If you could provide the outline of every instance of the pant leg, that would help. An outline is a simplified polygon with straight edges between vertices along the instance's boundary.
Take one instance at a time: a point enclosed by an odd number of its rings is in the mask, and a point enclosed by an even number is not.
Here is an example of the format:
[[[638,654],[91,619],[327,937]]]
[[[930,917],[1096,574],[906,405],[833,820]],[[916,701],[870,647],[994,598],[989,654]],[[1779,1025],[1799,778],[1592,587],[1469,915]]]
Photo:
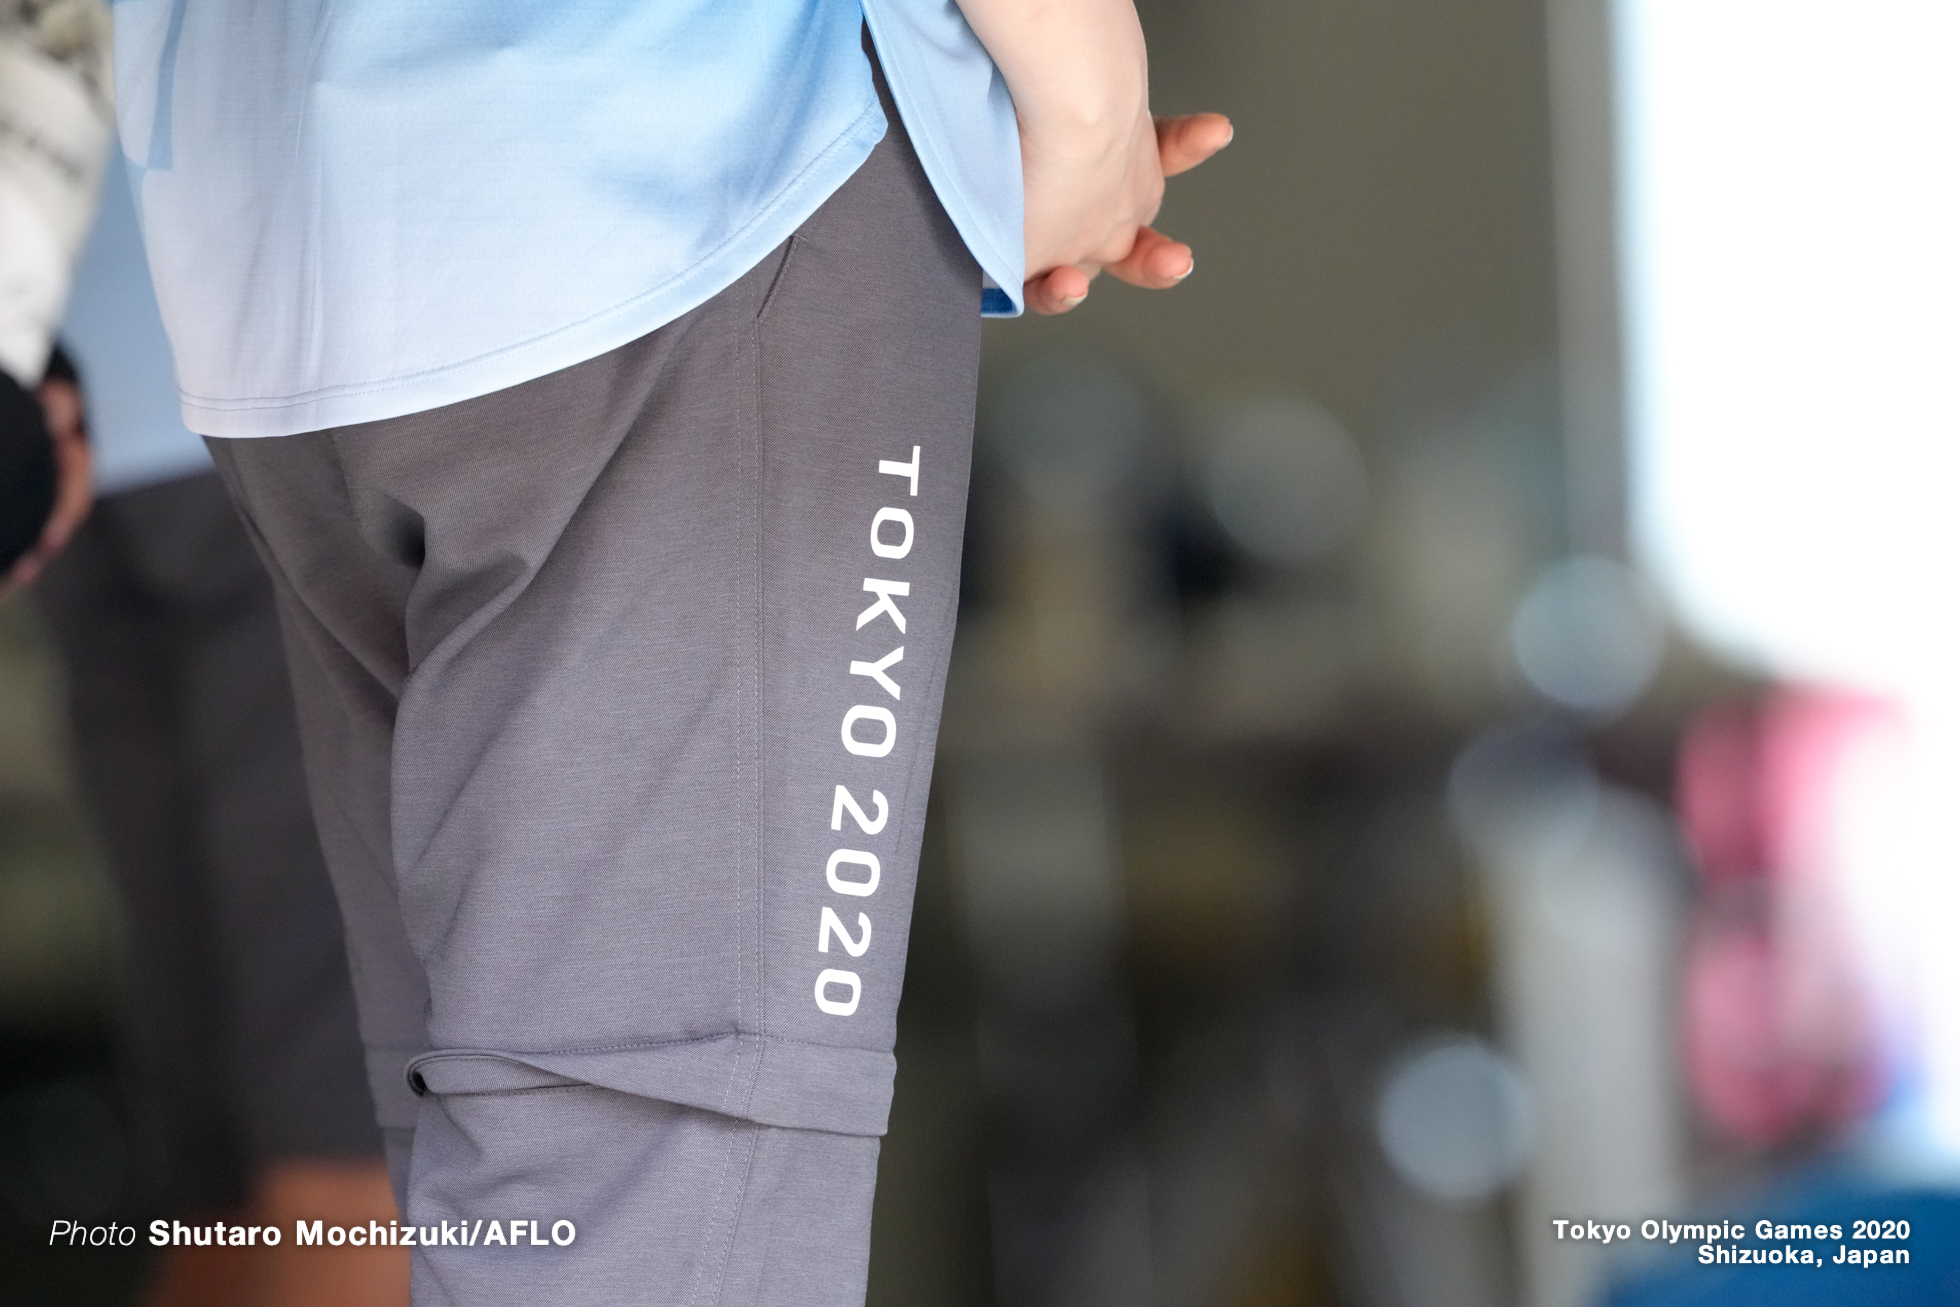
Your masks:
[[[278,1159],[374,1156],[380,1150],[363,1081],[340,926],[310,818],[271,589],[216,476],[202,474],[107,497],[36,588],[67,664],[77,778],[97,821],[124,912],[126,1003],[140,1094],[161,1137],[167,1197],[186,1210],[236,1205],[244,1198],[251,1173]]]
[[[429,1248],[415,1262],[417,1303],[533,1301],[841,1304],[861,1301],[876,1150],[890,1100],[895,1017],[943,673],[952,637],[977,357],[979,276],[895,125],[869,162],[782,250],[704,308],[616,352],[507,391],[412,417],[281,440],[212,443],[282,588],[321,821],[342,893],[367,1027],[399,1040],[427,1010],[408,1198],[408,1220],[570,1219],[580,1232],[569,1249]],[[426,986],[364,982],[366,955],[390,975],[419,974]]]

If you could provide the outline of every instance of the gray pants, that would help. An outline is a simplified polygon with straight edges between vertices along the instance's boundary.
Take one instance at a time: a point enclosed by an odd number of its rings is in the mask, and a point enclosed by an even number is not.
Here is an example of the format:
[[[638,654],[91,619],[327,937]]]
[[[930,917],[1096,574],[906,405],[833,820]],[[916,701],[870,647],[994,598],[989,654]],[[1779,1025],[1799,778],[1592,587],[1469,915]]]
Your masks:
[[[942,683],[954,623],[978,348],[979,272],[933,196],[894,114],[892,133],[851,181],[764,263],[699,310],[615,352],[509,390],[405,418],[287,438],[210,443],[280,588],[318,820],[344,910],[373,1087],[409,1223],[569,1220],[578,1232],[570,1247],[438,1246],[415,1254],[415,1303],[847,1304],[862,1301],[875,1162],[892,1090],[895,1020]]]
[[[99,829],[123,913],[124,1005],[144,1124],[160,1155],[165,1200],[172,1215],[240,1206],[254,1173],[279,1160],[378,1156],[380,1148],[359,1066],[354,1010],[337,911],[310,817],[272,591],[217,477],[206,473],[106,497],[34,590],[65,657],[78,778]]]

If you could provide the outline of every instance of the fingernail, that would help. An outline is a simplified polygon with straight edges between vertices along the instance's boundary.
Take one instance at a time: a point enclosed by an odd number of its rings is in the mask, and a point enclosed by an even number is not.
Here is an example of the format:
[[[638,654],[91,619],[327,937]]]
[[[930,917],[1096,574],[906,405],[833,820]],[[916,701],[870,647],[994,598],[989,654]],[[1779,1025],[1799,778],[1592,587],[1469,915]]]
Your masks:
[[[1065,308],[1073,308],[1086,300],[1086,293],[1062,298],[1061,302]]]
[[[1193,258],[1184,271],[1176,275],[1175,280],[1179,282],[1189,277],[1195,269],[1195,258]]]

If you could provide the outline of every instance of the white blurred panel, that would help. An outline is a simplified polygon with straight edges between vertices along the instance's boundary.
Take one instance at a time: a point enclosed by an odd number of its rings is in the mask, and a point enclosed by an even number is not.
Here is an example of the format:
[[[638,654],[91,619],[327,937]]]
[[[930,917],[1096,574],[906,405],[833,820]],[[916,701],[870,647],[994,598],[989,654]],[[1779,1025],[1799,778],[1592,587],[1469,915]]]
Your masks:
[[[1960,513],[1953,510],[1960,429],[1960,90],[1960,7],[1947,0],[1617,0],[1616,18],[1623,284],[1637,548],[1692,627],[1732,652],[1781,673],[1895,688],[1953,660],[1956,624],[1949,603]]]

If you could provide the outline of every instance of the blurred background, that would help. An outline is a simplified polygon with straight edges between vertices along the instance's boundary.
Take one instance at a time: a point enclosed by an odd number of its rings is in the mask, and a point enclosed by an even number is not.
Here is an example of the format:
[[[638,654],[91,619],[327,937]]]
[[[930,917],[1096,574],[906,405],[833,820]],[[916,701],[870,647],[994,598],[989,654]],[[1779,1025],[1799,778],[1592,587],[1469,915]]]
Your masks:
[[[901,1022],[898,1097],[883,1159],[870,1298],[874,1307],[1457,1307],[1801,1301],[1794,1288],[1687,1266],[1690,1248],[1557,1241],[1552,1219],[1919,1217],[1910,1270],[1830,1301],[1958,1302],[1950,1192],[1960,1151],[1960,951],[1946,944],[1960,899],[1952,830],[1960,784],[1960,625],[1952,618],[1960,206],[1960,12],[1943,3],[1728,0],[1143,0],[1158,110],[1229,112],[1236,144],[1171,191],[1160,226],[1196,247],[1197,275],[1166,296],[1104,284],[1072,316],[988,325],[965,585]],[[67,779],[53,659],[29,606],[0,605],[0,1280],[47,1302],[125,1302],[143,1255],[38,1250],[48,1219],[145,1219],[146,1168],[115,1055],[116,923]]]

